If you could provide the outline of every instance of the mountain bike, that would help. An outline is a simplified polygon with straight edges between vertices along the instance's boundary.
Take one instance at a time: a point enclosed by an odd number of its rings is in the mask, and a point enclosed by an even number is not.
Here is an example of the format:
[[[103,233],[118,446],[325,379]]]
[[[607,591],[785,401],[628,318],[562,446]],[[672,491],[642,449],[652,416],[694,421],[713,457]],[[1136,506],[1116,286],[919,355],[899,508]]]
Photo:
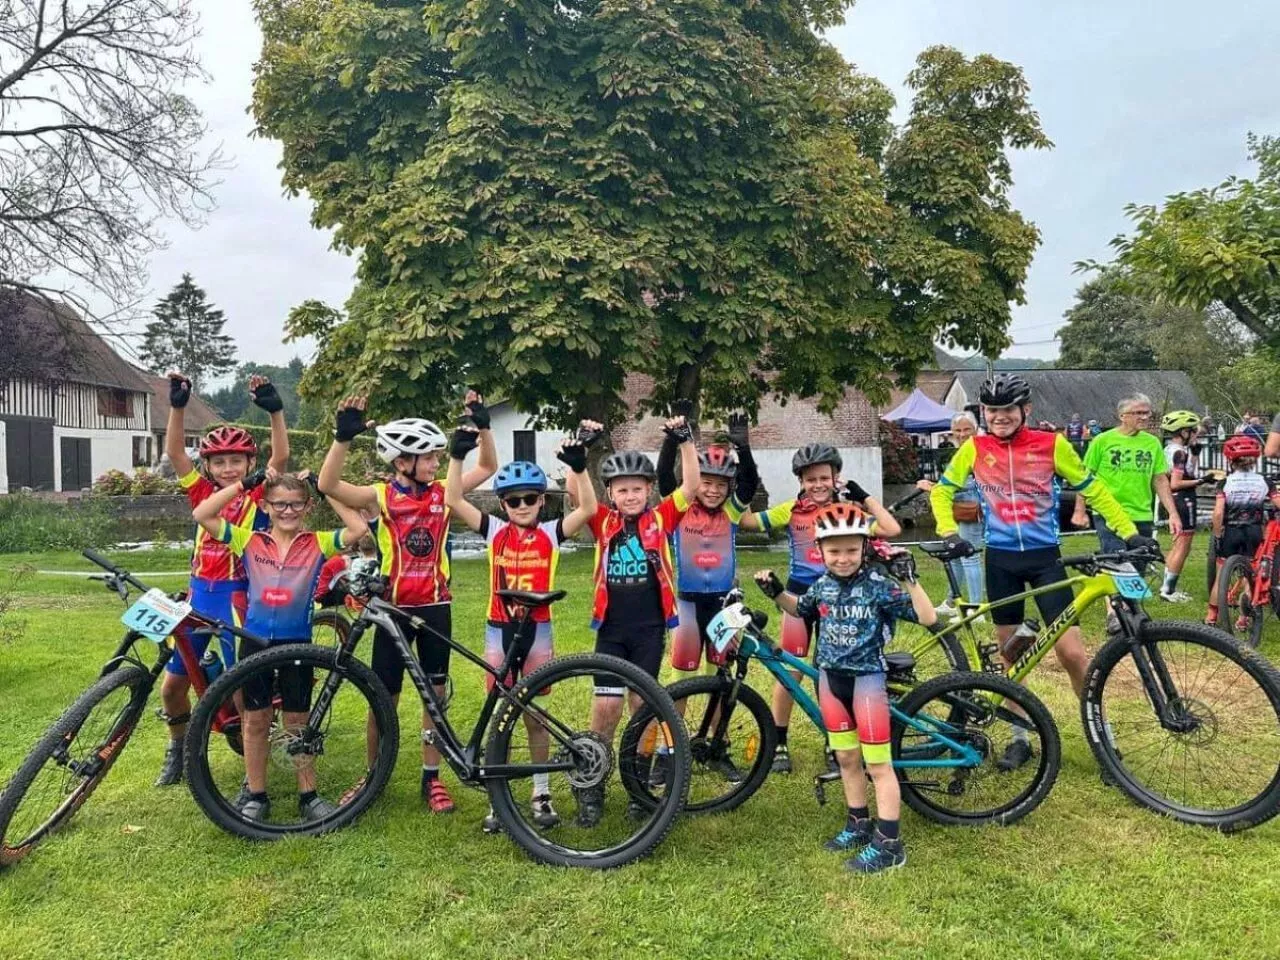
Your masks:
[[[891,750],[904,801],[919,814],[946,825],[1012,824],[1032,812],[1048,795],[1060,768],[1060,738],[1049,710],[1030,690],[1001,676],[976,673],[951,673],[917,684],[910,653],[886,654],[891,724]],[[819,672],[812,664],[777,647],[764,631],[768,615],[745,607],[740,590],[734,590],[707,630],[724,662],[714,674],[679,681],[667,688],[673,700],[684,700],[694,765],[687,811],[708,813],[734,810],[758,791],[767,777],[776,747],[776,731],[767,702],[746,681],[751,661],[759,661],[789,692],[803,712],[826,738],[821,711],[811,692],[791,675],[795,670],[816,684]],[[1000,772],[995,766],[1016,729],[1024,733],[1033,747],[1035,761],[1016,771]],[[648,765],[652,752],[641,735],[625,738],[638,754],[634,765],[641,770]],[[815,797],[825,803],[825,784],[840,777],[838,770],[814,777]],[[643,794],[653,781],[637,776],[630,783]],[[638,713],[631,722],[637,730],[648,725],[649,717]]]
[[[1069,628],[1078,625],[1086,609],[1109,597],[1119,630],[1092,656],[1080,708],[1086,739],[1104,773],[1136,803],[1179,821],[1234,832],[1260,824],[1280,813],[1280,674],[1264,658],[1222,631],[1192,622],[1151,620],[1141,604],[1152,592],[1133,564],[1163,559],[1158,551],[1122,551],[1061,558],[1071,572],[1065,580],[993,602],[963,605],[960,614],[936,633],[917,631],[904,645],[914,656],[937,657],[939,649],[959,669],[976,669],[1022,682]],[[973,626],[978,619],[1003,606],[1067,586],[1075,590],[1075,599],[1055,621],[1044,626],[1011,666],[1004,664],[994,643],[980,640]],[[920,545],[923,552],[943,563],[958,555],[941,543]]]
[[[486,789],[494,812],[508,835],[534,859],[554,865],[602,868],[618,866],[645,856],[666,836],[685,803],[690,775],[689,738],[669,696],[651,676],[624,660],[592,653],[559,657],[520,677],[534,639],[532,613],[564,598],[565,592],[496,591],[496,595],[520,614],[512,645],[496,667],[383,598],[387,581],[375,572],[350,577],[351,588],[365,603],[343,640],[333,649],[298,643],[274,647],[246,658],[218,678],[194,710],[187,737],[187,782],[199,806],[219,827],[243,838],[266,840],[328,832],[352,824],[379,796],[392,774],[399,746],[399,724],[394,701],[374,672],[354,654],[368,630],[381,627],[392,640],[434,726],[422,736],[437,747],[464,785]],[[214,735],[214,719],[222,705],[264,681],[299,689],[292,704],[272,703],[268,739],[267,792],[277,800],[264,820],[244,817],[239,796],[246,765]],[[639,774],[618,759],[623,751],[596,720],[596,695],[622,696],[652,720],[652,729],[634,733],[655,738],[672,756],[666,787],[622,808],[614,801],[598,822],[585,823],[579,803],[588,791],[610,790],[616,772],[624,796],[634,800],[628,782]],[[440,691],[415,659],[404,627],[431,632],[462,657],[484,670],[490,687],[471,732],[464,742],[449,718],[449,685]],[[306,784],[334,805],[331,812],[316,820],[289,815],[281,798]],[[555,823],[533,805],[534,790],[553,801]]]
[[[167,595],[90,549],[82,555],[108,572],[96,578],[128,604],[131,589],[142,594],[122,617],[129,627],[95,683],[82,693],[36,744],[0,795],[0,868],[25,858],[38,844],[68,822],[106,777],[136,730],[154,686],[172,656],[180,657],[198,697],[206,693],[210,676],[223,668],[212,642],[203,662],[192,644],[198,636],[215,636],[226,630],[239,637],[250,636],[231,625],[195,612],[185,601],[185,593]],[[211,728],[234,752],[242,749],[240,719],[234,703],[228,701],[211,714]],[[143,651],[155,649],[154,663],[146,664]]]
[[[1280,550],[1280,511],[1273,507],[1268,507],[1263,539],[1252,557],[1238,554],[1227,557],[1218,574],[1217,600],[1219,611],[1219,627],[1229,634],[1238,635],[1255,650],[1260,644],[1266,611],[1269,606],[1280,617],[1280,589],[1273,584],[1273,563]]]

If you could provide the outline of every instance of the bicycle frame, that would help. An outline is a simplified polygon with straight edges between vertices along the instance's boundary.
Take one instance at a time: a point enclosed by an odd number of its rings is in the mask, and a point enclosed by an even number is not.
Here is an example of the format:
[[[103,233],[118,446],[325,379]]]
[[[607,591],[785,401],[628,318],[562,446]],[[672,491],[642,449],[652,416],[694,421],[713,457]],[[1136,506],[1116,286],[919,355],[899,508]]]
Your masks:
[[[393,640],[411,680],[435,729],[424,733],[424,741],[438,748],[462,782],[475,785],[490,779],[507,779],[545,773],[572,771],[578,766],[573,760],[553,761],[542,763],[485,765],[479,758],[483,738],[499,702],[505,700],[517,708],[502,717],[502,723],[514,723],[517,715],[533,716],[563,748],[579,758],[582,752],[571,742],[574,733],[531,701],[523,703],[517,700],[503,679],[522,666],[526,655],[519,643],[513,644],[500,666],[495,668],[461,644],[431,629],[429,625],[380,598],[371,597],[336,652],[336,662],[340,664],[352,656],[363,634],[372,626],[382,627]],[[491,675],[494,680],[470,735],[464,744],[448,719],[443,699],[418,662],[400,625],[399,620],[408,620],[417,629],[428,631],[459,654]],[[341,674],[330,672],[319,692],[312,707],[302,749],[316,737],[342,681]],[[531,609],[526,611],[522,628],[531,618]]]
[[[1273,513],[1265,525],[1263,541],[1256,550],[1251,562],[1253,574],[1253,585],[1250,599],[1255,609],[1271,604],[1280,615],[1280,605],[1272,604],[1273,559],[1280,550],[1280,520]],[[1232,601],[1239,599],[1237,595],[1231,597]],[[1223,562],[1228,558],[1222,557]]]

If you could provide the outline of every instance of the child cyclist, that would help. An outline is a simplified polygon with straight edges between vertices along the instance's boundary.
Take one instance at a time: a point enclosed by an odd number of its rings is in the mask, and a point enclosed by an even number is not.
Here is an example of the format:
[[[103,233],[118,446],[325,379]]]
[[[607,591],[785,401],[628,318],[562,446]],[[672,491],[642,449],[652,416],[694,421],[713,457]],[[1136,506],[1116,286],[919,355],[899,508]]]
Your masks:
[[[388,599],[427,624],[430,630],[415,631],[406,619],[403,625],[414,644],[422,669],[441,694],[447,681],[451,648],[440,637],[451,637],[451,599],[446,545],[449,516],[444,484],[435,479],[448,440],[436,424],[419,418],[401,419],[376,427],[376,446],[379,457],[396,471],[392,481],[358,486],[340,479],[350,442],[374,424],[365,420],[366,397],[348,397],[338,406],[335,438],[319,474],[319,491],[352,509],[375,511],[378,516],[376,535],[383,574],[390,582]],[[497,468],[496,449],[490,428],[490,415],[479,394],[469,391],[465,401],[468,418],[476,430],[480,453],[478,465],[461,475],[462,493],[470,492],[492,476]],[[371,666],[397,703],[403,686],[404,665],[390,635],[380,628],[375,634]],[[451,813],[455,805],[439,776],[440,752],[424,739],[421,794],[432,813]],[[370,765],[377,751],[377,729],[370,715],[367,730]],[[424,709],[422,723],[424,734],[435,727]]]
[[[656,478],[654,463],[642,452],[631,450],[616,452],[603,459],[599,471],[610,505],[599,504],[588,525],[596,541],[591,629],[598,632],[594,651],[625,659],[658,678],[664,651],[666,630],[677,625],[675,582],[669,539],[695,496],[699,480],[698,454],[686,418],[679,416],[667,420],[664,429],[675,439],[681,454],[682,485],[652,508],[649,503]],[[611,743],[623,710],[621,690],[597,687],[592,708],[591,729]],[[575,789],[579,826],[594,827],[604,815],[604,786]],[[565,488],[571,496],[584,497],[583,484],[571,473]]]
[[[192,514],[207,534],[246,561],[248,605],[244,629],[262,640],[262,645],[242,638],[239,651],[244,657],[275,644],[311,642],[314,591],[324,562],[364,536],[368,527],[358,512],[332,502],[345,528],[317,533],[303,529],[303,520],[311,504],[309,484],[299,478],[270,470],[250,475],[212,495],[196,507]],[[262,674],[252,676],[243,687],[243,733],[247,783],[237,803],[245,819],[261,821],[269,818],[270,802],[267,794],[268,736],[271,726],[272,677]],[[286,729],[307,722],[312,684],[310,667],[280,668],[279,681]],[[337,807],[317,794],[314,767],[300,764],[297,769],[300,815],[305,821],[320,821],[336,812]],[[260,502],[271,523],[267,531],[230,523],[220,515],[228,503],[261,487]]]
[[[1229,470],[1217,495],[1212,517],[1212,533],[1215,540],[1216,567],[1219,573],[1228,557],[1239,554],[1252,559],[1263,539],[1267,503],[1280,507],[1280,494],[1269,480],[1255,469],[1264,449],[1253,435],[1241,433],[1228,438],[1223,445],[1223,455]],[[1219,615],[1217,575],[1210,590],[1206,624],[1216,627]]]
[[[744,514],[740,523],[743,529],[771,532],[785,529],[789,538],[790,554],[787,590],[799,596],[826,571],[814,534],[814,522],[818,511],[836,500],[841,480],[842,458],[836,448],[824,443],[814,443],[800,447],[793,456],[792,468],[802,487],[800,496],[762,512]],[[793,702],[785,687],[775,682],[772,698],[772,712],[778,735],[778,746],[771,772],[789,774],[792,770],[787,737]],[[801,618],[784,612],[781,639],[783,649],[798,657],[807,657],[817,620],[813,615]],[[878,536],[891,537],[900,533],[901,527],[893,516],[853,480],[844,484],[845,498],[863,507],[876,521]]]
[[[199,444],[201,467],[197,470],[185,448],[185,409],[193,392],[190,380],[180,373],[169,374],[170,406],[164,448],[193,509],[222,489],[234,488],[256,466],[257,446],[252,436],[240,427],[226,426],[215,427]],[[239,626],[246,608],[246,578],[243,564],[226,546],[197,526],[188,598],[196,612]],[[156,787],[180,783],[183,773],[183,743],[190,712],[190,680],[180,657],[170,657],[161,686],[161,696],[170,738]],[[281,398],[267,377],[253,376],[248,383],[253,402],[270,415],[271,449],[270,468],[283,471],[289,460],[289,444]],[[267,518],[256,509],[261,493],[260,487],[243,495],[229,497],[223,507],[222,518],[235,525],[265,526]],[[223,665],[230,666],[236,658],[235,637],[227,632],[219,638]],[[206,637],[193,639],[196,655],[203,655],[209,642]]]
[[[914,560],[908,552],[896,555],[890,566],[901,585],[885,574],[881,566],[868,563],[864,551],[875,524],[870,515],[851,503],[833,503],[814,514],[814,534],[826,570],[801,596],[789,591],[770,569],[756,573],[757,584],[787,615],[818,618],[817,663],[820,671],[819,701],[830,744],[838,760],[848,809],[846,825],[824,848],[834,852],[861,849],[845,866],[856,873],[869,874],[905,865],[907,853],[899,832],[900,788],[891,764],[890,723],[883,650],[897,620],[906,619],[929,627],[937,621],[936,612],[916,578]],[[877,819],[873,825],[867,803],[866,779],[868,772],[874,784]]]
[[[506,520],[486,514],[464,499],[462,479],[465,457],[477,443],[476,431],[462,426],[454,434],[446,483],[446,505],[465,525],[485,538],[490,569],[490,600],[485,639],[485,659],[491,666],[499,667],[513,644],[522,639],[516,635],[524,612],[509,607],[495,592],[506,588],[543,593],[553,590],[561,543],[579,532],[595,514],[597,505],[593,486],[582,477],[586,469],[587,449],[577,437],[564,443],[556,456],[584,481],[578,484],[579,505],[561,519],[539,522],[548,484],[546,473],[533,462],[512,461],[499,469],[491,487],[501,500]],[[533,634],[523,669],[527,675],[555,656],[551,608],[546,606],[535,609],[528,625]],[[561,821],[551,802],[548,774],[533,774],[532,814],[535,824],[548,829]],[[549,755],[549,740],[546,729],[531,716],[525,715],[532,761],[545,761]],[[485,834],[500,832],[500,823],[491,808],[482,825]],[[582,430],[593,431],[600,425],[583,420]],[[486,675],[488,688],[492,687],[494,676]],[[505,678],[512,684],[519,678]]]

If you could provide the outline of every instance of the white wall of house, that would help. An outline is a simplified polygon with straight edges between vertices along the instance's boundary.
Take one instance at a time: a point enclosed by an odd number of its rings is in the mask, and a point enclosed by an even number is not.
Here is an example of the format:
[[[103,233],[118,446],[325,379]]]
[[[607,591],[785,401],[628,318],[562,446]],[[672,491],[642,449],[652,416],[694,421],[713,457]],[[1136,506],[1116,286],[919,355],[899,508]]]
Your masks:
[[[0,495],[8,494],[7,457],[6,434],[6,426],[3,421],[0,421]]]
[[[55,490],[62,493],[62,446],[61,441],[62,437],[86,438],[90,440],[92,476],[94,480],[107,471],[115,469],[130,473],[134,470],[133,459],[133,437],[141,437],[145,440],[150,435],[144,430],[132,431],[116,430],[69,428],[54,425],[54,476]]]

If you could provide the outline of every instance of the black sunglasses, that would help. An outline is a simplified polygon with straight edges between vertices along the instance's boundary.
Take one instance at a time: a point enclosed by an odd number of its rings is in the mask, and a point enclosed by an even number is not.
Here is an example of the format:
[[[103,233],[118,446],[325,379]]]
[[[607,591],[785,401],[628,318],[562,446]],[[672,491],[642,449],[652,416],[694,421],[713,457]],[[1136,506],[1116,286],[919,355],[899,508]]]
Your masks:
[[[536,504],[541,495],[537,493],[532,493],[524,495],[518,495],[502,498],[505,505],[513,509],[522,506],[532,506]]]

